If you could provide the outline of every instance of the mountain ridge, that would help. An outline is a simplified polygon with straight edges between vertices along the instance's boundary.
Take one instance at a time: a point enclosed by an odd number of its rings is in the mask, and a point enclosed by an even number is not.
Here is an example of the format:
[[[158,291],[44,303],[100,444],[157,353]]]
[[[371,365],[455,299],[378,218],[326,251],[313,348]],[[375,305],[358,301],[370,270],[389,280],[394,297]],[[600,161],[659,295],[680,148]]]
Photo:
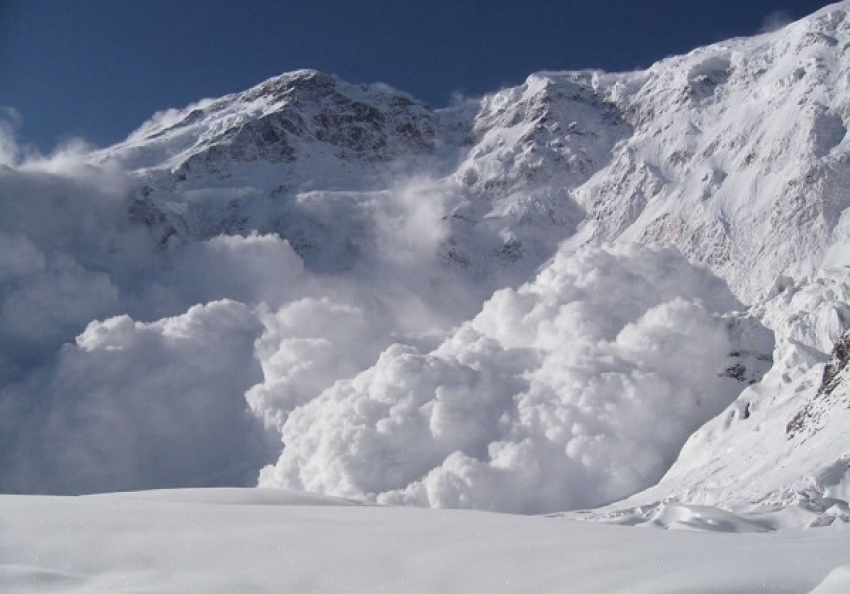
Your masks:
[[[210,111],[202,130],[219,130],[163,163],[171,170],[166,191],[179,187],[186,176],[207,174],[228,186],[226,170],[238,162],[293,163],[292,171],[275,173],[281,183],[261,192],[293,196],[300,190],[386,189],[388,180],[368,166],[431,156],[425,167],[456,170],[447,177],[456,186],[455,217],[483,228],[481,217],[504,224],[489,252],[516,255],[527,251],[537,266],[582,224],[574,243],[624,239],[646,243],[672,243],[691,259],[708,265],[731,283],[736,293],[752,302],[782,273],[797,266],[796,274],[810,273],[832,240],[844,203],[834,200],[847,180],[844,166],[849,158],[845,138],[849,114],[838,43],[847,44],[845,14],[839,3],[777,32],[723,42],[663,61],[642,72],[615,74],[597,72],[532,74],[523,86],[485,96],[475,109],[472,102],[435,111],[388,86],[349,85],[332,76],[307,70],[272,78],[243,93],[212,102],[204,111],[193,107],[184,117],[196,124]],[[548,220],[565,227],[542,243],[521,230],[528,218],[544,229]],[[490,257],[454,243],[450,251],[457,261],[471,261],[487,269]],[[787,242],[770,244],[765,222],[796,234]],[[245,107],[227,118],[214,115],[224,104]],[[791,132],[782,124],[802,112]],[[452,238],[461,243],[469,229],[459,229]],[[748,236],[769,240],[767,245],[749,244]],[[757,233],[739,231],[760,224]],[[119,148],[118,159],[131,161]],[[324,177],[316,187],[317,168]]]

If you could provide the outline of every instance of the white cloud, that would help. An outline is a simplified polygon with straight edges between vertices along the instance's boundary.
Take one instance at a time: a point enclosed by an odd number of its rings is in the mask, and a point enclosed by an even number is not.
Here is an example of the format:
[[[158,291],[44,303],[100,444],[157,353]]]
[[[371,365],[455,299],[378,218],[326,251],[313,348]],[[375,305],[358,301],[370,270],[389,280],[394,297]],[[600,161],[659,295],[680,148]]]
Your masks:
[[[667,250],[630,247],[588,250],[576,256],[559,255],[531,284],[497,292],[476,318],[462,326],[437,349],[427,354],[397,344],[384,352],[374,366],[351,380],[338,382],[319,397],[291,413],[283,428],[284,450],[276,465],[264,469],[259,484],[378,499],[382,502],[536,512],[594,505],[626,495],[659,480],[692,430],[730,403],[743,385],[720,375],[733,348],[721,313],[738,306],[723,282]]]
[[[206,241],[191,243],[179,246],[170,252],[170,267],[158,280],[158,286],[165,292],[171,292],[179,307],[186,304],[203,303],[218,299],[227,298],[250,304],[264,304],[275,306],[311,292],[313,288],[310,276],[305,272],[302,261],[294,252],[288,242],[275,235],[263,235],[253,234],[246,237],[238,236],[218,236]]]
[[[79,145],[0,171],[0,381],[0,490],[67,492],[187,485],[252,484],[266,463],[260,482],[400,503],[539,511],[599,503],[648,485],[665,471],[689,432],[731,400],[739,384],[718,376],[732,347],[720,314],[737,306],[723,283],[671,251],[631,247],[589,250],[577,256],[558,255],[527,286],[499,291],[480,309],[487,287],[498,281],[444,268],[439,253],[447,238],[446,215],[461,198],[429,177],[399,181],[380,193],[303,193],[286,214],[316,241],[315,260],[306,263],[278,235],[223,236],[160,246],[146,228],[129,222],[129,176],[114,165],[95,167]],[[329,260],[351,247],[344,266]]]
[[[349,205],[368,231],[367,249],[352,269],[335,274],[310,273],[288,242],[275,235],[219,236],[203,242],[173,242],[162,248],[145,228],[129,223],[128,175],[114,166],[93,166],[82,144],[0,171],[0,383],[0,411],[3,417],[0,444],[0,489],[59,492],[196,484],[252,484],[267,459],[266,431],[275,436],[290,410],[318,395],[338,379],[349,378],[373,364],[378,354],[396,339],[418,340],[424,335],[439,333],[472,307],[467,296],[463,308],[451,300],[463,291],[442,291],[449,309],[432,308],[424,292],[438,293],[427,274],[435,269],[435,243],[441,239],[439,204],[432,206],[427,184],[410,183],[373,201]],[[238,311],[243,326],[228,326],[223,311]],[[167,450],[170,462],[155,462]],[[210,427],[203,435],[196,422]],[[239,460],[230,460],[224,446]]]
[[[0,284],[7,279],[15,278],[43,271],[46,266],[46,261],[42,252],[25,235],[0,233]]]
[[[72,493],[190,485],[245,484],[270,452],[259,424],[247,414],[243,392],[260,377],[259,365],[253,357],[252,345],[262,326],[247,306],[229,300],[191,307],[184,315],[145,324],[124,316],[90,323],[75,344],[62,348],[54,368],[33,376],[23,391],[19,385],[5,391],[7,409],[27,406],[14,399],[36,399],[36,410],[25,425],[15,428],[18,439],[6,456],[0,482],[3,490],[63,492]]]
[[[253,412],[272,430],[279,431],[290,411],[312,399],[338,379],[351,377],[371,365],[387,342],[386,329],[379,319],[355,305],[340,303],[326,297],[307,297],[282,305],[277,311],[267,311],[260,315],[266,330],[256,344],[256,354],[262,365],[264,380],[251,388],[245,396]]]
[[[10,379],[22,377],[29,369],[50,360],[61,343],[73,339],[93,318],[115,314],[123,306],[122,275],[132,276],[146,250],[140,233],[131,229],[122,218],[122,201],[118,186],[108,183],[100,184],[98,176],[72,177],[64,174],[8,168],[0,171],[0,307],[0,387]]]
[[[759,30],[759,33],[768,33],[776,31],[783,28],[793,22],[793,19],[787,10],[778,10],[770,13],[766,16]]]
[[[7,166],[12,166],[17,163],[20,155],[20,151],[16,137],[16,129],[20,124],[21,118],[19,112],[13,108],[0,106],[0,167]]]

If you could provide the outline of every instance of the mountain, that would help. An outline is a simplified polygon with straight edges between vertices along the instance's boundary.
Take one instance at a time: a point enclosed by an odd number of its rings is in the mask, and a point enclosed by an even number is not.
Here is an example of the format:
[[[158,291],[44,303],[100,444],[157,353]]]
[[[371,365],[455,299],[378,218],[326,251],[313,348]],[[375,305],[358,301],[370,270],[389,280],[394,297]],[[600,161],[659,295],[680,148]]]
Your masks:
[[[531,258],[537,266],[567,237],[574,244],[618,240],[674,245],[691,260],[705,264],[729,282],[735,293],[749,303],[764,294],[780,274],[804,275],[818,267],[830,246],[842,243],[839,227],[847,178],[846,124],[848,117],[843,7],[836,5],[778,31],[753,38],[732,40],[659,62],[646,71],[621,74],[595,72],[534,74],[522,86],[436,111],[384,85],[354,86],[315,71],[300,71],[272,79],[244,93],[204,103],[145,124],[124,143],[104,151],[103,159],[117,159],[147,181],[133,210],[141,220],[159,220],[169,232],[196,239],[223,232],[274,231],[289,239],[299,233],[286,227],[297,213],[279,214],[272,205],[310,192],[375,191],[385,190],[399,167],[429,172],[453,183],[451,234],[443,251],[458,264],[487,269],[488,262]],[[261,216],[248,214],[259,205],[229,203],[226,216],[208,203],[191,206],[209,212],[169,213],[169,203],[187,204],[186,193],[205,188],[255,188],[263,196]]]
[[[9,430],[0,458],[9,464],[1,488],[63,492],[220,484],[259,483],[394,503],[538,513],[615,504],[581,516],[627,523],[686,524],[702,505],[756,517],[755,526],[777,525],[761,516],[780,510],[794,525],[850,521],[850,398],[847,365],[850,330],[850,230],[845,214],[850,203],[850,2],[840,2],[774,32],[718,43],[632,73],[540,72],[521,85],[437,110],[384,84],[354,85],[309,69],[280,75],[247,91],[156,114],[120,144],[80,155],[73,170],[43,163],[1,172],[5,187],[46,197],[40,211],[77,221],[53,235],[29,223],[0,235],[22,257],[1,267],[6,311],[23,311],[41,286],[60,312],[38,337],[26,327],[0,335],[4,356],[0,405],[27,421]],[[4,214],[26,221],[42,202],[21,201]],[[204,431],[204,423],[230,438],[226,447]],[[176,453],[164,475],[156,469],[169,449]]]

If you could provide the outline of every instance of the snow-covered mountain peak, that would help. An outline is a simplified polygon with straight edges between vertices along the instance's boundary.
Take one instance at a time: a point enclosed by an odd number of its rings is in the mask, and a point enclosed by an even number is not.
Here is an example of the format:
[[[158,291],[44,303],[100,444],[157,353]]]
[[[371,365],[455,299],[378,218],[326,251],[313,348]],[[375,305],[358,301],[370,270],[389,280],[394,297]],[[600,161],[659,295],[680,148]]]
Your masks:
[[[426,153],[433,149],[435,132],[431,111],[424,104],[383,84],[351,85],[331,75],[312,70],[300,70],[272,78],[246,91],[214,100],[206,100],[181,110],[171,110],[158,114],[132,134],[126,142],[101,152],[102,159],[117,159],[129,167],[140,170],[167,170],[175,172],[179,181],[209,174],[231,173],[235,164],[257,162],[276,163],[296,161],[300,153],[318,153],[341,159],[371,162],[386,161],[405,155]]]
[[[543,72],[530,75],[525,83],[439,112],[385,85],[350,85],[331,75],[307,69],[280,75],[246,91],[155,118],[121,146],[105,151],[147,176],[149,208],[164,211],[160,202],[180,201],[181,186],[194,191],[212,185],[252,187],[267,196],[296,195],[302,190],[383,190],[392,185],[399,171],[438,173],[456,187],[450,201],[448,262],[469,263],[486,276],[505,266],[530,270],[544,261],[559,242],[569,238],[572,245],[617,240],[669,243],[726,278],[738,296],[752,302],[781,274],[803,275],[815,269],[831,243],[837,241],[849,146],[845,140],[850,108],[847,78],[847,2],[830,6],[801,21],[753,38],[733,39],[664,60],[641,72],[613,74],[598,72]],[[174,220],[171,228],[192,228]]]
[[[754,301],[781,274],[803,275],[815,269],[832,243],[842,241],[839,226],[849,146],[845,140],[849,114],[846,47],[849,43],[846,2],[830,6],[801,21],[753,38],[733,39],[664,60],[641,72],[613,74],[598,72],[543,72],[530,75],[524,84],[438,111],[384,85],[350,85],[331,75],[307,69],[280,75],[243,92],[156,117],[123,144],[104,152],[138,170],[147,185],[145,209],[169,213],[162,203],[184,202],[180,193],[213,186],[248,187],[268,197],[296,196],[302,191],[383,191],[394,184],[399,173],[436,175],[455,187],[447,204],[450,245],[443,250],[450,264],[467,263],[486,277],[505,267],[529,271],[549,257],[557,244],[567,238],[573,246],[621,239],[646,243],[669,243],[724,277],[744,301]],[[205,228],[243,233],[249,227],[214,224]],[[195,200],[190,209],[204,208],[203,219],[224,218]],[[198,226],[171,219],[175,232]],[[261,230],[285,230],[254,222]]]
[[[69,385],[94,385],[78,397],[125,416],[123,407],[166,392],[134,370],[133,389],[120,389],[101,359],[129,368],[159,365],[186,391],[181,362],[203,368],[181,344],[221,362],[214,380],[190,377],[205,393],[230,400],[209,419],[218,428],[238,417],[245,443],[234,437],[255,479],[262,465],[265,484],[304,487],[381,500],[539,511],[610,501],[667,477],[641,500],[721,505],[811,501],[807,514],[844,487],[841,463],[850,455],[846,431],[829,419],[846,419],[850,244],[850,2],[842,2],[776,31],[714,44],[631,73],[540,72],[519,85],[437,110],[383,84],[355,85],[312,69],[286,73],[234,94],[157,114],[121,143],[86,156],[119,167],[131,188],[127,196],[103,198],[109,213],[85,218],[87,201],[77,200],[80,233],[47,232],[39,221],[0,236],[0,252],[22,256],[1,266],[0,344],[16,345],[5,366],[29,384],[1,394],[4,410],[24,410],[28,391],[65,394]],[[29,303],[46,301],[43,286],[77,299],[39,342],[16,331]],[[62,400],[32,435],[59,430],[76,440],[76,409]],[[100,469],[100,445],[83,439],[72,456],[93,460],[92,485],[133,475]],[[243,414],[245,406],[276,443],[262,460]],[[0,220],[36,220],[30,211],[10,199]],[[56,367],[28,377],[30,353],[40,353]],[[53,187],[24,170],[0,182]],[[113,218],[123,235],[91,233]],[[73,246],[74,258],[58,258],[56,245]],[[220,476],[213,460],[199,476]],[[134,484],[157,484],[154,470]],[[725,457],[737,448],[749,454],[732,462]],[[736,480],[742,472],[753,478],[745,490]],[[7,481],[29,479],[18,467]],[[105,421],[92,434],[113,434]],[[138,453],[156,460],[159,448]],[[540,486],[533,495],[516,485]],[[781,471],[777,455],[792,460]]]

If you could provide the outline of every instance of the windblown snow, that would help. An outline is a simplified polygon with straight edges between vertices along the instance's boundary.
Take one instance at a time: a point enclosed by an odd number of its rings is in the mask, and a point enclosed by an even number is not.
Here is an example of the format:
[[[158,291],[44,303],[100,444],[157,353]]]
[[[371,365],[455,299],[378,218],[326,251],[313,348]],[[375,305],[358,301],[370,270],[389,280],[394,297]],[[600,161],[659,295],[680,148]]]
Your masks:
[[[281,75],[247,91],[157,114],[118,145],[99,150],[74,142],[47,156],[28,155],[16,145],[11,124],[0,126],[0,492],[68,494],[160,488],[262,485],[391,504],[535,513],[605,507],[580,517],[671,526],[753,521],[760,529],[850,522],[850,370],[850,210],[850,2],[841,2],[769,34],[723,42],[630,73],[550,72],[534,74],[522,85],[437,110],[383,84],[353,85],[310,69]]]

